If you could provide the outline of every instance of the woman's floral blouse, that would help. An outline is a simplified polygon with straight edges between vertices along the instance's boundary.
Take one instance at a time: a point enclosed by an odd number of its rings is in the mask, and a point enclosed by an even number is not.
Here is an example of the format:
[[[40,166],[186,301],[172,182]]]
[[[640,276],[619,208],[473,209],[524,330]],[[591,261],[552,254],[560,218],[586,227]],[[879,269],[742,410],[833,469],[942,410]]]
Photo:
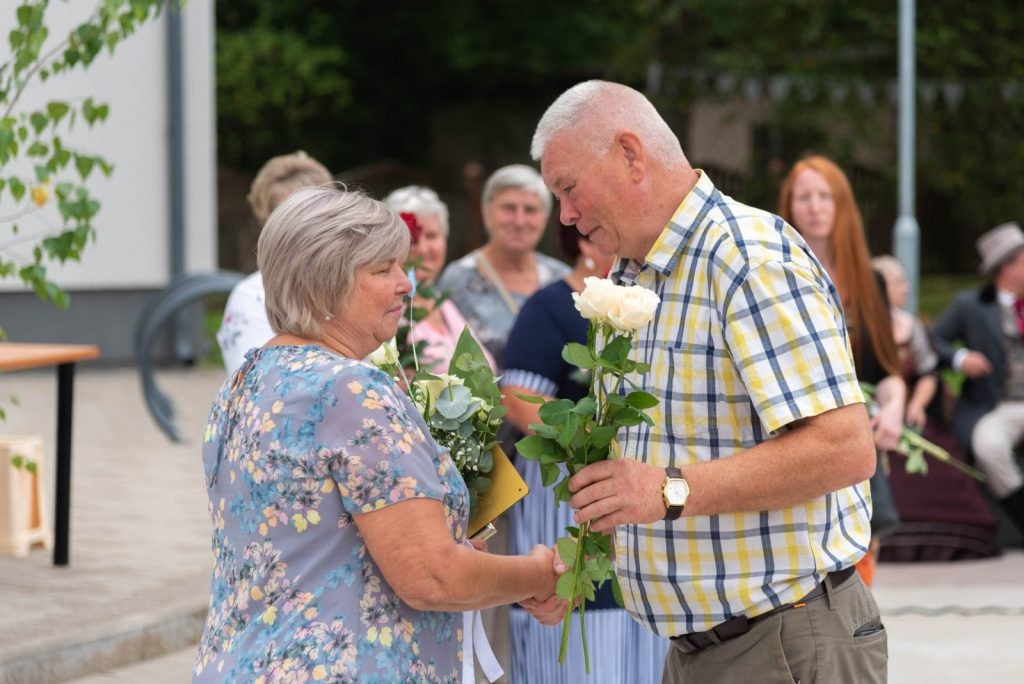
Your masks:
[[[461,678],[462,613],[418,611],[403,603],[387,584],[358,531],[352,517],[412,498],[441,499],[453,538],[464,544],[468,506],[468,491],[448,455],[437,447],[417,411],[381,371],[314,346],[289,346],[250,350],[241,372],[225,383],[213,404],[205,436],[203,455],[213,526],[214,565],[210,608],[194,672],[195,682],[455,682]]]

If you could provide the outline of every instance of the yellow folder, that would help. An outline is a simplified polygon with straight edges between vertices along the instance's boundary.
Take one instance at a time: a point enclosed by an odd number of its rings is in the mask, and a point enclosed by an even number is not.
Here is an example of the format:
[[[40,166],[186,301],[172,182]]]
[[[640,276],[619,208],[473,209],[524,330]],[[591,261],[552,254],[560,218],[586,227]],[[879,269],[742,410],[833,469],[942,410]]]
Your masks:
[[[477,503],[477,512],[469,522],[469,536],[471,537],[525,496],[529,490],[527,485],[500,446],[494,446],[493,451],[493,466],[489,475],[492,482],[488,491],[479,495]]]

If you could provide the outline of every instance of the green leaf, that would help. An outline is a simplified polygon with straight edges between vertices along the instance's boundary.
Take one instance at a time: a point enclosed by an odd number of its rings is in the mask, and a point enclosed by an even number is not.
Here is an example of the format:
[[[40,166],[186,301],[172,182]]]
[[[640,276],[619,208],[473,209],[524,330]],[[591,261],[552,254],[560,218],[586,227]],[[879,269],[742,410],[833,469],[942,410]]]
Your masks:
[[[88,156],[75,154],[74,157],[75,165],[78,172],[83,181],[87,179],[95,163],[95,158]]]
[[[541,407],[538,412],[539,416],[546,424],[559,426],[565,423],[569,414],[575,409],[575,403],[567,399],[557,399],[548,402]]]
[[[561,537],[556,540],[556,548],[563,563],[571,570],[575,567],[577,546],[577,541],[570,537]]]
[[[608,446],[617,433],[619,428],[615,425],[595,426],[591,431],[591,443],[594,448],[603,448]]]
[[[588,417],[596,415],[597,404],[594,398],[590,395],[586,395],[577,402],[572,412],[581,416]]]
[[[556,482],[557,482],[562,475],[562,471],[557,464],[541,462],[540,467],[542,478],[542,483],[545,487],[549,487]]]
[[[567,502],[572,498],[572,493],[569,489],[568,484],[570,478],[567,477],[552,489],[555,496],[556,502]],[[547,483],[545,486],[549,486]]]
[[[67,103],[60,101],[54,101],[47,104],[47,112],[55,126],[67,114],[70,109],[69,105]]]
[[[542,396],[530,394],[525,394],[513,391],[511,394],[522,401],[532,404],[543,404],[547,400]]]
[[[636,390],[629,393],[626,397],[626,402],[628,405],[641,410],[654,407],[659,403],[658,399],[653,395],[645,391],[640,390]]]
[[[622,363],[627,360],[632,347],[632,339],[628,336],[622,335],[618,335],[602,349],[599,360],[601,367],[613,370],[622,370]]]
[[[579,430],[580,416],[574,412],[570,412],[567,417],[558,437],[557,441],[563,448],[568,449],[571,445]]]
[[[24,197],[26,190],[24,183],[18,177],[12,177],[8,179],[8,185],[12,196],[16,201],[20,201]]]
[[[529,426],[537,436],[544,437],[556,441],[560,431],[557,426],[551,426],[541,423],[531,423]]]
[[[596,365],[596,361],[592,352],[587,346],[573,342],[564,346],[562,353],[562,358],[567,362],[582,369],[593,369]]]
[[[44,114],[38,111],[32,113],[29,117],[30,122],[37,136],[45,129],[49,122],[49,118]]]
[[[554,454],[558,454],[557,444],[554,440],[536,435],[530,435],[516,442],[516,449],[519,455],[529,460],[539,460],[543,455]]]
[[[576,575],[570,570],[559,577],[556,586],[556,595],[563,600],[570,600],[574,598],[576,586]]]

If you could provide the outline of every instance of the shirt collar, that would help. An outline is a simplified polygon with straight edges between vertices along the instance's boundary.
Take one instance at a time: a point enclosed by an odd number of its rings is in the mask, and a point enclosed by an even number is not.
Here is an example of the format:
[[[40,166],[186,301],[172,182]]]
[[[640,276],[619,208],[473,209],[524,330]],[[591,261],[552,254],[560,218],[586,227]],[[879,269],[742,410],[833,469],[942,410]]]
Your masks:
[[[698,181],[684,198],[642,262],[621,257],[612,269],[613,279],[617,282],[627,281],[635,283],[639,273],[649,268],[665,276],[670,275],[678,262],[683,248],[691,236],[712,208],[719,194],[713,183],[701,169],[695,169],[698,175]]]
[[[997,288],[997,300],[1002,306],[1013,307],[1017,301],[1017,297],[1011,292]]]

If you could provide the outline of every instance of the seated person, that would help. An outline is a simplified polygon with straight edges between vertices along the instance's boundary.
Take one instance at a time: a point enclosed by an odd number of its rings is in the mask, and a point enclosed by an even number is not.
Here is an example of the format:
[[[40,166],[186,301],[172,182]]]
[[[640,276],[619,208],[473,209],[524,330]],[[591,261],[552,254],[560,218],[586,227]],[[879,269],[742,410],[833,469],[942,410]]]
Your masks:
[[[972,453],[977,466],[985,473],[988,486],[1019,531],[1024,532],[1024,473],[1016,457],[1015,448],[1024,436],[1024,305],[1024,233],[1016,223],[1006,223],[987,231],[975,242],[981,261],[979,272],[991,281],[980,288],[959,293],[950,306],[933,324],[931,332],[941,362],[966,375],[951,423],[958,442]]]
[[[240,282],[232,289],[226,304],[221,326],[216,335],[226,370],[230,377],[241,366],[246,354],[250,349],[261,346],[274,335],[267,318],[264,302],[264,288],[261,274],[257,271]],[[328,184],[334,180],[325,166],[302,151],[278,156],[267,161],[254,179],[247,197],[258,225],[262,227],[273,210],[293,191],[304,186]]]
[[[929,469],[926,475],[905,472],[905,457],[890,451],[891,469],[888,477],[901,520],[895,531],[881,541],[880,561],[945,561],[987,557],[999,554],[995,541],[996,520],[975,481],[963,471],[926,456]],[[895,257],[886,255],[872,259],[872,267],[884,277],[891,308],[891,317],[904,380],[909,388],[905,422],[921,432],[925,438],[948,451],[953,459],[967,462],[941,414],[940,380],[937,369],[938,360],[922,321],[904,309],[909,293],[909,286],[903,267]]]

